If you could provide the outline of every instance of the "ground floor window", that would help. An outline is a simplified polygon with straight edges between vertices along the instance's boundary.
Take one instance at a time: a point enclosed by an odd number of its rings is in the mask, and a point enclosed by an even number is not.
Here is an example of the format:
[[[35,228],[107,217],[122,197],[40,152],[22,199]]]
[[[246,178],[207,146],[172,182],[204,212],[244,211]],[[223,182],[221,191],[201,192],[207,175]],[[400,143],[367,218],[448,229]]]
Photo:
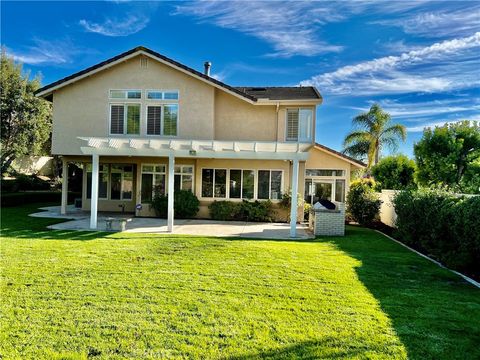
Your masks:
[[[150,203],[155,195],[165,195],[165,188],[166,166],[162,165],[144,164],[146,165],[142,165],[141,184],[141,203]]]
[[[202,169],[202,197],[226,198],[227,169]]]
[[[282,195],[281,191],[282,185],[282,171],[276,170],[259,170],[258,175],[257,184],[258,192],[257,199],[265,199],[280,200]]]
[[[345,202],[345,186],[346,182],[345,179],[305,179],[305,201],[308,203],[313,204],[323,199],[331,201],[341,202]]]
[[[99,199],[107,199],[108,195],[109,171],[109,165],[99,164],[99,176],[98,195]],[[86,198],[89,199],[91,198],[92,182],[92,165],[88,163],[87,167],[87,189]]]
[[[122,165],[112,164],[111,167],[111,173],[110,177],[111,181],[110,194],[110,200],[131,200],[133,195],[133,165]]]
[[[229,198],[248,199],[252,199],[254,196],[254,170],[247,170],[233,169],[229,171]]]
[[[181,190],[186,190],[193,191],[193,165],[176,165],[174,169],[174,191]]]

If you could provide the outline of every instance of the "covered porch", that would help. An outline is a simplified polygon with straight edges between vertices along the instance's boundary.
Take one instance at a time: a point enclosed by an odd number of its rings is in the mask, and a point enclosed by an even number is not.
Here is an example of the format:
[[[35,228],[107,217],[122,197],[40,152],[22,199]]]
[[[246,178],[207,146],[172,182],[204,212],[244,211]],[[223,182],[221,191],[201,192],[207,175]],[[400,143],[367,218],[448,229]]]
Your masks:
[[[297,193],[302,190],[299,186],[299,180],[303,184],[303,178],[299,179],[299,163],[307,160],[309,148],[313,145],[308,143],[274,142],[217,141],[149,139],[105,138],[79,138],[87,144],[80,149],[91,160],[89,198],[88,204],[90,212],[90,229],[99,229],[98,215],[99,193],[99,175],[102,171],[100,163],[101,159],[115,158],[128,160],[138,158],[145,159],[145,164],[151,159],[162,157],[165,161],[165,192],[168,197],[168,217],[166,221],[167,232],[174,232],[174,212],[173,195],[175,191],[174,180],[177,161],[191,160],[203,163],[208,161],[232,165],[228,168],[234,168],[241,162],[261,164],[272,162],[290,164],[290,170],[285,172],[289,184],[288,188],[284,187],[282,179],[282,191],[291,191]],[[290,212],[290,237],[297,237],[296,223],[298,208],[297,197],[293,196]],[[61,210],[64,215],[67,211],[66,206],[66,193],[69,187],[65,180],[62,187],[63,196]],[[136,203],[136,209],[141,208],[140,192],[136,191],[137,195],[133,196],[132,207]],[[199,197],[204,196],[197,187],[193,192]],[[64,158],[64,171],[67,167],[68,158]],[[137,170],[137,180],[140,180],[140,174]],[[197,171],[201,171],[201,166],[196,166]],[[199,175],[195,181],[200,184]],[[216,200],[230,200],[226,198]],[[141,215],[141,212],[137,211],[137,215]]]

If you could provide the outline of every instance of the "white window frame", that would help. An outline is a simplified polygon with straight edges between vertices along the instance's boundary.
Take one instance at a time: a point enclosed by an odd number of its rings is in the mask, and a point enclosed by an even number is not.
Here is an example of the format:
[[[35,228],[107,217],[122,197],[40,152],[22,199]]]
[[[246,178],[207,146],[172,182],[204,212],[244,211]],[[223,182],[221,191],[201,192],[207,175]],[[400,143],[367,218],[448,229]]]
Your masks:
[[[134,170],[135,164],[114,163],[110,164],[109,185],[110,183],[109,191],[108,196],[109,194],[109,200],[112,201],[132,201],[134,200],[135,192],[134,186],[135,180],[135,172]],[[113,166],[131,166],[132,168],[132,195],[130,199],[124,199],[123,194],[123,187],[124,175],[125,171],[122,169],[121,171],[117,170],[114,171]],[[111,196],[111,186],[112,182],[111,177],[113,173],[119,173],[121,174],[120,181],[120,199],[112,199]]]
[[[153,101],[172,102],[178,102],[180,99],[180,93],[178,89],[145,89],[145,94],[144,92],[145,100],[148,101]],[[160,99],[149,99],[148,97],[148,93],[150,92],[158,92],[162,93],[162,98]],[[166,93],[177,93],[177,99],[166,99],[164,98],[165,94]]]
[[[256,181],[255,181],[257,177],[256,171],[255,169],[251,169],[245,168],[247,169],[239,168],[229,168],[227,177],[228,183],[228,187],[227,191],[228,199],[233,200],[241,201],[244,200],[254,200],[256,197],[256,192],[255,194],[256,186]],[[232,170],[237,171],[241,171],[240,192],[240,198],[231,198],[230,195],[230,173]],[[252,198],[244,198],[243,193],[243,175],[244,171],[253,171],[254,177],[254,183],[253,194]]]
[[[105,173],[107,174],[107,192],[106,197],[100,197],[100,193],[98,199],[101,200],[109,200],[110,188],[110,164],[100,163],[99,169],[99,183],[100,181],[100,174]],[[88,188],[88,173],[92,173],[92,165],[91,163],[87,163],[85,167],[86,180],[85,187],[85,193],[86,191],[85,198],[87,200],[91,200],[91,196],[89,199]],[[106,170],[100,170],[102,166],[106,167]]]
[[[285,141],[290,142],[312,142],[313,136],[314,120],[315,112],[315,108],[309,107],[288,107],[285,111]],[[300,138],[300,111],[303,110],[310,110],[312,113],[312,117],[309,131],[310,133],[310,138],[306,139],[304,139]],[[288,138],[288,112],[293,110],[297,110],[298,112],[298,120],[297,139]]]
[[[147,202],[148,203],[143,203],[141,197],[143,189],[142,188],[142,175],[145,174],[150,174],[153,176],[152,179],[152,200],[154,196],[154,189],[156,185],[155,180],[155,175],[164,175],[165,177],[165,192],[166,194],[167,176],[167,164],[165,163],[143,163],[141,164],[140,165],[140,203],[145,204],[150,204]],[[143,168],[145,166],[153,166],[153,171],[144,171]],[[164,170],[161,172],[156,171],[155,168],[157,166],[162,166]]]
[[[229,168],[223,167],[203,167],[201,168],[200,177],[200,197],[203,199],[221,199],[225,200],[229,199]],[[215,197],[215,170],[225,170],[226,172],[226,182],[225,197]],[[213,170],[213,177],[212,192],[213,196],[211,197],[203,197],[203,171],[204,169],[209,170]]]
[[[316,180],[318,182],[332,182],[332,190],[331,197],[335,202],[336,186],[336,180],[345,180],[345,199],[348,192],[348,184],[347,179],[348,169],[339,167],[334,168],[305,168],[305,174],[304,181],[310,180],[312,183]],[[307,175],[306,172],[308,170],[327,170],[331,171],[338,170],[342,170],[344,175],[340,176],[336,176],[332,175],[328,176],[317,176]],[[303,193],[303,199],[305,196]]]
[[[132,101],[138,101],[142,100],[143,96],[143,92],[142,89],[109,89],[108,97],[110,100],[117,101],[129,100]],[[113,91],[124,91],[125,93],[125,97],[123,98],[117,98],[111,97],[111,92]],[[128,98],[128,92],[140,92],[140,98]]]
[[[142,104],[136,99],[137,101],[114,102],[109,102],[109,115],[108,119],[109,127],[109,134],[113,136],[133,136],[137,137],[141,136],[142,132]],[[132,105],[138,105],[140,109],[139,122],[139,134],[127,134],[127,115],[128,109],[127,107]],[[124,105],[123,128],[123,134],[113,134],[111,128],[111,114],[112,106],[121,106]],[[134,99],[129,99],[132,100]]]
[[[269,195],[268,199],[259,199],[258,196],[258,191],[255,195],[255,199],[260,201],[265,200],[269,200],[273,202],[281,201],[284,191],[284,170],[278,169],[258,169],[257,171],[256,184],[257,192],[258,190],[258,172],[261,171],[269,171]],[[281,195],[279,199],[272,199],[271,194],[271,190],[272,184],[271,180],[272,176],[272,171],[277,171],[281,172],[281,183],[280,187]]]
[[[192,178],[192,190],[191,188],[192,193],[195,193],[195,166],[190,164],[177,164],[179,165],[174,165],[174,178],[176,175],[180,175],[180,190],[183,190],[183,177],[184,175],[193,177]],[[189,173],[184,173],[183,170],[184,167],[191,167],[193,172]],[[180,167],[180,172],[176,172],[175,169],[176,167]]]
[[[145,127],[144,125],[145,132],[145,136],[150,137],[178,138],[179,134],[179,126],[180,120],[179,122],[180,116],[179,117],[180,109],[178,102],[162,102],[150,100],[145,107]],[[177,125],[176,123],[177,128],[176,135],[164,135],[164,126],[165,106],[169,105],[177,105]],[[160,106],[161,108],[160,131],[160,134],[148,134],[148,107],[158,107]]]

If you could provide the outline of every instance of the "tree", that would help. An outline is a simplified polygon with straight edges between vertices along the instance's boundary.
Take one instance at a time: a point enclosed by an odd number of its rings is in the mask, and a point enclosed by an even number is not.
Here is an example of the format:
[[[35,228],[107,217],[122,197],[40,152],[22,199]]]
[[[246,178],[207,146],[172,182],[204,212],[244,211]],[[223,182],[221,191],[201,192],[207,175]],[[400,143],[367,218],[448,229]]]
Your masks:
[[[380,160],[379,163],[372,167],[372,174],[381,189],[402,190],[415,186],[414,179],[414,175],[416,167],[414,160],[410,159],[404,155],[399,155],[395,156],[389,156]]]
[[[424,130],[422,138],[414,147],[414,152],[416,159],[418,169],[416,174],[418,183],[427,186],[443,186],[458,191],[472,193],[480,193],[480,126],[478,122],[474,121],[461,121],[454,123],[448,123],[443,126],[432,129],[428,128]]]
[[[377,104],[373,104],[368,112],[363,113],[357,116],[351,121],[355,129],[345,137],[344,144],[344,148],[343,152],[351,156],[362,159],[367,159],[367,170],[377,163],[382,149],[386,146],[394,151],[398,146],[399,139],[405,141],[406,137],[406,127],[400,124],[391,124],[391,116],[386,112]]]
[[[22,65],[16,62],[2,49],[0,57],[1,66],[0,85],[1,145],[1,174],[5,173],[16,158],[23,155],[41,155],[45,148],[51,129],[51,106],[45,100],[35,97],[34,93],[40,86],[39,76],[32,80],[29,79],[29,73],[22,73]]]

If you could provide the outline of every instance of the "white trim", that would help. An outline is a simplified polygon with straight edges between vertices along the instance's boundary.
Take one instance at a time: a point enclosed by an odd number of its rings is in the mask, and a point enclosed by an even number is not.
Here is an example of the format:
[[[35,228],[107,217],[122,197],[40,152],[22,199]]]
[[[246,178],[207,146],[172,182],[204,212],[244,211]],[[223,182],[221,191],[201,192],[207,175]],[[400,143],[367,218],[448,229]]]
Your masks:
[[[292,193],[291,199],[290,220],[290,237],[295,239],[296,235],[296,229],[297,217],[298,205],[297,203],[298,199],[297,195],[298,191],[299,165],[299,161],[294,159],[292,169],[292,179],[291,183]]]
[[[180,190],[183,190],[183,176],[191,176],[192,178],[192,187],[191,192],[194,193],[195,191],[195,165],[193,164],[177,164],[179,165],[175,165],[175,167],[179,166],[181,168],[180,172],[176,172],[174,168],[174,176],[179,175],[180,177]],[[183,170],[184,167],[191,167],[193,172],[189,173],[184,173]]]
[[[152,101],[169,102],[178,102],[180,99],[180,91],[177,89],[144,89],[144,100],[148,102]],[[148,98],[148,92],[161,92],[162,94],[162,99],[152,99]],[[164,94],[167,93],[172,93],[174,92],[178,93],[177,94],[177,99],[164,99]]]
[[[128,100],[132,101],[134,100],[138,101],[142,100],[143,93],[142,89],[109,89],[108,94],[108,99],[116,101],[117,100],[121,101],[125,100],[129,101]],[[114,91],[124,91],[126,97],[124,98],[115,98],[111,97],[111,92]],[[128,92],[140,92],[140,98],[128,98]]]

